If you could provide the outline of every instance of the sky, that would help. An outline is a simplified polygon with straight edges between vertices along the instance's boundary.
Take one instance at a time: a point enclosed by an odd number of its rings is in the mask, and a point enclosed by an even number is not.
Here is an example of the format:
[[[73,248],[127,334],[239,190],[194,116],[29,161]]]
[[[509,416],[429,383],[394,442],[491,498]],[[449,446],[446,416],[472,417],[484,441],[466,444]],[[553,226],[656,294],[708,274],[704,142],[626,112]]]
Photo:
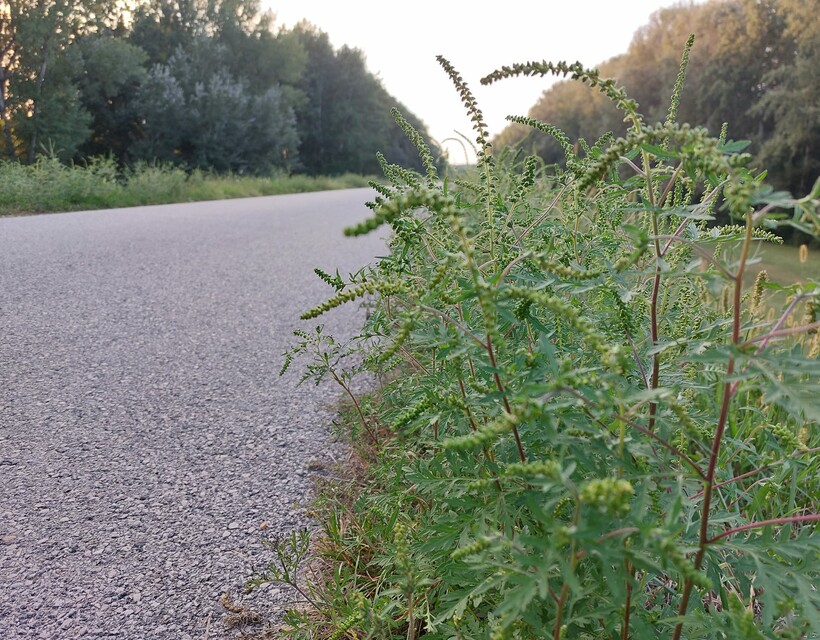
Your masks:
[[[506,79],[488,87],[480,86],[479,79],[501,66],[532,60],[580,62],[591,68],[626,50],[636,30],[647,23],[656,9],[681,4],[680,0],[493,0],[489,2],[457,0],[410,0],[406,2],[378,0],[262,0],[263,8],[274,11],[279,26],[291,27],[304,18],[328,34],[335,48],[345,45],[363,50],[369,70],[379,78],[388,92],[426,124],[431,136],[448,151],[450,162],[473,161],[472,151],[460,142],[459,132],[474,140],[471,123],[450,80],[435,59],[440,54],[449,60],[467,82],[484,114],[491,136],[504,129],[506,115],[525,115],[544,90],[557,80],[548,77]]]

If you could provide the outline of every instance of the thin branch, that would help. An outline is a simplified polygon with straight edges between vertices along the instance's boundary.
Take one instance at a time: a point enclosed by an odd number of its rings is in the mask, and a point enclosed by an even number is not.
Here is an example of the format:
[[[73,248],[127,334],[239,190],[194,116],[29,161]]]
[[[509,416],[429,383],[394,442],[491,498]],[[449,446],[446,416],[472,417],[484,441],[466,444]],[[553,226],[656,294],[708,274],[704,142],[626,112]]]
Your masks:
[[[668,442],[653,432],[622,415],[615,413],[609,415],[610,418],[622,421],[629,426],[656,441],[662,446],[667,449],[691,467],[699,477],[705,480],[705,476],[701,469],[685,454]],[[595,403],[585,397],[580,393],[570,387],[561,387],[562,390],[580,399],[587,404],[593,407],[597,406]],[[593,417],[594,419],[606,428],[606,426],[600,419]]]
[[[568,181],[559,191],[541,215],[533,222],[516,238],[516,242],[523,251],[521,240],[527,235],[546,218],[557,203],[568,187],[571,181]]]
[[[683,162],[680,162],[677,166],[675,170],[667,183],[664,190],[660,196],[657,201],[659,206],[663,206],[665,200],[675,183],[682,170]]]
[[[404,347],[400,345],[399,350],[409,363],[413,366],[416,371],[421,371],[428,376],[430,373],[428,369],[422,364]]]
[[[679,458],[692,468],[699,477],[705,480],[706,478],[701,468],[685,454],[667,441],[648,429],[639,425],[633,421],[623,416],[616,414],[611,414],[611,417],[622,421],[629,426],[638,431],[650,437]]]
[[[722,482],[714,484],[712,488],[717,489],[722,487],[758,474],[780,465],[786,460],[797,458],[803,455],[807,455],[820,452],[820,447],[816,447],[795,452],[783,459],[760,467]],[[693,501],[703,495],[704,491],[702,490],[690,496]]]
[[[764,217],[772,210],[778,206],[778,205],[771,203],[768,204],[759,211],[755,212],[752,217],[753,223],[755,224],[761,220]]]
[[[688,224],[688,220],[684,218],[676,230],[672,235],[667,237],[667,242],[661,253],[661,256],[665,255],[674,240],[681,239],[679,236]],[[721,183],[706,196],[701,202],[699,206],[703,206],[708,202],[713,199],[723,185],[724,185],[726,181]],[[680,164],[678,168],[680,168]]]
[[[442,318],[442,319],[456,327],[466,335],[473,339],[476,343],[484,349],[487,349],[487,345],[472,332],[460,323],[445,313],[433,307],[425,305],[419,305],[420,308],[430,312]]]
[[[628,158],[624,156],[621,156],[621,160],[630,166],[638,175],[642,177],[646,177],[646,173],[635,164]]]
[[[729,279],[734,280],[736,276],[722,265],[715,257],[702,247],[693,241],[674,235],[659,235],[655,237],[659,240],[667,239],[665,240],[676,241],[689,245],[698,253],[709,262],[713,264],[722,273]]]
[[[778,518],[757,522],[729,529],[707,540],[705,544],[711,544],[721,539],[740,532],[744,531],[772,525],[802,523],[820,521],[820,514],[809,514],[804,516],[798,516]]]
[[[634,356],[640,372],[644,382],[644,386],[649,390],[649,382],[644,368],[636,345],[628,329],[626,329],[625,332],[628,340],[633,351]]]
[[[679,239],[682,232],[686,227],[688,222],[687,220],[683,220],[675,231],[668,240],[666,244],[662,250],[660,255],[663,256],[668,252],[674,239]]]
[[[773,338],[799,334],[811,332],[816,330],[820,330],[820,321],[815,322],[807,325],[785,329],[774,330],[766,334],[751,339],[745,342],[742,346],[747,346],[756,342],[765,341],[758,352],[767,346],[768,341]]]
[[[511,271],[514,266],[526,259],[533,256],[535,253],[529,251],[521,254],[508,264],[502,272],[496,285],[496,287],[500,286],[504,279]]]
[[[497,388],[501,395],[506,413],[511,416],[513,415],[511,407],[503,384],[499,375],[494,350],[489,332],[487,335],[487,344],[486,348],[493,372],[493,377]],[[512,429],[519,457],[522,463],[526,463],[527,459],[516,423],[512,423]]]
[[[755,350],[755,355],[759,355],[764,350],[768,343],[774,335],[780,332],[782,326],[788,317],[797,305],[803,298],[803,296],[797,296],[790,304],[782,314],[770,332],[758,337],[763,343]],[[731,393],[734,393],[739,385],[740,380],[736,380],[731,387]],[[753,339],[746,343],[754,342],[758,339]],[[791,331],[789,328],[783,331]],[[748,363],[744,370],[748,367]],[[814,323],[820,325],[820,323]]]

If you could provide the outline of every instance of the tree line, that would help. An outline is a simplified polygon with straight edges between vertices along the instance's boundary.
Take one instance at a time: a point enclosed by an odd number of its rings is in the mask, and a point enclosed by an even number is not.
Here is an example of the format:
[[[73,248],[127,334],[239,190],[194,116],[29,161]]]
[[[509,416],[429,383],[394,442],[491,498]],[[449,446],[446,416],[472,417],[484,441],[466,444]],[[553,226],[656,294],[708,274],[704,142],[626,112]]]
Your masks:
[[[261,174],[277,170],[327,175],[351,172],[366,174],[379,172],[378,150],[398,165],[421,168],[416,150],[392,119],[389,109],[396,105],[416,128],[424,132],[424,125],[389,95],[378,79],[367,70],[363,52],[346,46],[334,50],[327,34],[304,21],[291,29],[276,28],[274,14],[261,11],[257,0],[0,0],[0,157],[32,163],[42,153],[77,162],[101,155],[113,156],[123,166],[156,161],[212,171]]]
[[[602,77],[613,77],[636,99],[649,122],[664,122],[685,42],[692,32],[695,36],[677,120],[705,127],[715,136],[727,122],[729,139],[750,141],[755,165],[769,169],[767,180],[778,188],[797,194],[806,194],[820,174],[820,29],[816,0],[713,0],[700,4],[683,4],[660,10],[635,35],[627,51],[599,66]],[[529,116],[561,128],[573,141],[582,138],[592,141],[609,130],[621,136],[626,127],[620,114],[603,95],[577,82],[563,81],[547,90],[529,112]],[[518,145],[542,157],[547,163],[559,163],[565,158],[562,148],[553,139],[522,125],[510,125],[495,139],[495,146]]]

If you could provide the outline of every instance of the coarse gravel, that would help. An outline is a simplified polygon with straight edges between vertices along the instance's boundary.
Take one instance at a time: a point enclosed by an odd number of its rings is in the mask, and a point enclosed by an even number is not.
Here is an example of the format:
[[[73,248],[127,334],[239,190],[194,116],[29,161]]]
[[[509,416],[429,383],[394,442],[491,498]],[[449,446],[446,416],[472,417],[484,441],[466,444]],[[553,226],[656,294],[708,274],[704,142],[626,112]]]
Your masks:
[[[297,319],[300,313],[334,293],[311,272],[314,266],[346,275],[385,251],[380,234],[350,240],[342,235],[343,227],[367,217],[368,189],[226,201],[0,219],[0,640],[107,638],[171,640],[232,638],[239,632],[227,626],[219,597],[227,591],[265,616],[274,616],[293,595],[286,588],[272,586],[246,595],[242,587],[253,570],[273,559],[261,543],[264,537],[306,526],[314,461],[330,461],[344,451],[329,429],[339,393],[331,386],[297,385],[299,370],[279,378],[283,352],[293,344],[292,330],[324,322],[335,335],[346,336],[360,328],[364,315],[356,305],[347,305],[310,324]]]

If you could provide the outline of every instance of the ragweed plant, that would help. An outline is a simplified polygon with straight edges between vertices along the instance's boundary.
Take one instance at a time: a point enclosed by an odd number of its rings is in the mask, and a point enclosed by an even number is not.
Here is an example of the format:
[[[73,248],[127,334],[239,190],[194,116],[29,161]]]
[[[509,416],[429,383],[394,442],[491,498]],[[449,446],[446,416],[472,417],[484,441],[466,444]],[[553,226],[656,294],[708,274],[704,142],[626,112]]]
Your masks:
[[[389,381],[378,395],[378,423],[389,433],[373,463],[370,478],[355,499],[335,501],[328,512],[324,555],[337,563],[324,589],[327,601],[349,611],[352,592],[365,601],[333,638],[587,638],[806,638],[820,634],[820,541],[816,534],[820,494],[817,311],[820,284],[810,282],[784,287],[761,278],[747,291],[743,281],[756,245],[777,240],[770,230],[785,222],[817,233],[820,186],[801,200],[771,190],[743,153],[743,145],[676,121],[676,107],[684,81],[691,40],[686,47],[666,122],[649,125],[624,89],[579,64],[530,63],[501,68],[481,80],[487,85],[515,75],[562,74],[604,92],[631,125],[625,137],[574,146],[555,126],[514,117],[560,140],[567,164],[552,169],[513,153],[494,158],[480,109],[466,84],[448,60],[439,59],[475,124],[479,164],[473,184],[439,178],[425,142],[402,118],[396,117],[425,160],[425,177],[384,164],[391,186],[379,188],[372,217],[346,231],[355,236],[388,224],[392,229],[391,251],[354,284],[337,283],[337,295],[305,317],[370,293],[378,298],[359,344],[366,366]],[[709,228],[716,207],[727,209],[735,225]],[[788,300],[772,313],[768,299],[776,293]],[[290,631],[307,638],[318,628],[303,625]],[[330,605],[325,620],[340,618]]]

